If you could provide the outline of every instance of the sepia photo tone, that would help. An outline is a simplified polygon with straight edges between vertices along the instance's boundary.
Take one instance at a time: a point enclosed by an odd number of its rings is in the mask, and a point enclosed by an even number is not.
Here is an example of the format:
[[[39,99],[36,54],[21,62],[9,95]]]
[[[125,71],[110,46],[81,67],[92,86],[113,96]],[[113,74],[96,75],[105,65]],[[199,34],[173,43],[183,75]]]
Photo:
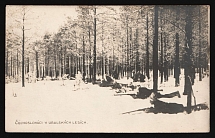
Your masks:
[[[108,132],[112,133],[117,132],[146,133],[151,132],[155,133],[164,132],[210,132],[210,49],[210,6],[206,5],[117,5],[82,5],[60,6],[6,5],[5,42],[5,132]]]

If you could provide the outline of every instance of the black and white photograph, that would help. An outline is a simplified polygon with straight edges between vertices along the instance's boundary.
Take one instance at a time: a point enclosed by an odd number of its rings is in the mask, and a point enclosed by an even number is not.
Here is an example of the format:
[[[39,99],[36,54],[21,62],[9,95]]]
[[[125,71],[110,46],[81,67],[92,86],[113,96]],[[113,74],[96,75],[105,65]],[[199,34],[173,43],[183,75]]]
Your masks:
[[[210,5],[205,5],[5,5],[5,12],[5,132],[38,132],[83,133],[87,132],[96,133],[153,133],[210,132]]]

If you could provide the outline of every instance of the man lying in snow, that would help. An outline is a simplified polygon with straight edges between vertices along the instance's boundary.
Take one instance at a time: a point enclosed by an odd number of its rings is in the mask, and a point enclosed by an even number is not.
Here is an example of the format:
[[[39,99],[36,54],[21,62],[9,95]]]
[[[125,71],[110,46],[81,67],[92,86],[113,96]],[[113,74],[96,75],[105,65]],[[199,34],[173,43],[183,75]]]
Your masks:
[[[134,88],[130,87],[122,88],[117,91],[116,90],[117,94],[115,94],[115,96],[120,95],[130,95],[134,98],[137,99],[135,98],[145,99],[149,97],[153,92],[154,91],[145,87],[135,86],[132,87]],[[157,93],[157,98],[171,98],[177,96],[180,98],[181,97],[179,91],[175,91],[177,92],[173,92],[168,94],[164,94],[164,95],[159,93],[158,91]]]
[[[150,96],[150,102],[153,106],[155,108],[152,108],[154,113],[168,113],[173,114],[177,113],[182,112],[185,110],[185,106],[184,108],[183,104],[173,103],[169,103],[158,100],[159,96],[159,94],[156,96],[153,92]],[[161,96],[160,98],[162,98]],[[147,113],[147,110],[146,111]]]
[[[135,86],[139,86],[138,85],[142,87],[146,87],[147,83],[145,83],[145,75],[141,74],[139,71],[135,74],[134,74],[132,78],[127,78],[129,79],[125,78],[122,78],[124,79],[113,81],[115,82],[111,85],[112,89],[121,89],[123,87],[127,87],[132,89],[133,90],[137,87]]]
[[[114,79],[107,75],[106,75],[104,79],[103,79],[99,85],[101,87],[108,87],[113,85],[114,83]]]
[[[141,82],[145,82],[145,75],[142,74],[138,71],[135,75],[134,73],[133,82],[139,82],[137,81]]]
[[[155,113],[155,114],[159,113],[163,113],[174,114],[181,113],[185,111],[186,111],[186,107],[183,106],[183,104],[173,103],[164,102],[157,99],[159,98],[153,93],[149,96],[150,104],[151,102],[152,107],[145,108],[136,110],[123,113],[121,114],[133,113],[131,112],[141,111],[145,111],[147,113]],[[203,105],[198,105],[198,109],[200,107],[202,109],[207,109],[207,106]]]

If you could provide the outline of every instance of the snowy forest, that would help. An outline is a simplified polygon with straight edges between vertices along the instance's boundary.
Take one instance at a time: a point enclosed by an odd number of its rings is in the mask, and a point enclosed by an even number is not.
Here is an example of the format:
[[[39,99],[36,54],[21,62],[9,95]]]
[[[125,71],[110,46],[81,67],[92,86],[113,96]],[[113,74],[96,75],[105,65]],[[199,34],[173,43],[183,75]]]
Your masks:
[[[184,79],[183,90],[182,94],[187,95],[187,106],[191,107],[192,86],[196,83],[194,80],[202,81],[209,74],[210,64],[210,17],[208,5],[176,5],[172,6],[164,5],[150,5],[114,6],[82,5],[75,8],[77,14],[77,18],[67,17],[65,22],[60,25],[57,32],[46,32],[43,34],[39,34],[40,29],[34,28],[35,24],[41,24],[38,22],[28,23],[29,20],[35,20],[31,15],[31,7],[27,6],[17,6],[13,9],[6,9],[5,50],[5,76],[6,84],[19,83],[24,88],[28,83],[27,76],[30,74],[35,77],[38,82],[49,78],[54,81],[60,80],[66,73],[71,78],[75,78],[78,71],[80,71],[83,77],[83,81],[94,84],[100,79],[104,79],[106,76],[110,76],[117,80],[124,78],[128,79],[139,73],[144,74],[147,80],[152,80],[153,88],[152,88],[155,93],[159,90],[158,85],[170,81],[169,77],[174,77],[174,87],[178,87],[182,85],[180,75]],[[28,32],[32,29],[36,30],[30,36]],[[52,22],[46,22],[51,26]]]
[[[86,78],[95,79],[95,75],[99,73],[103,76],[106,74],[112,74],[115,69],[123,76],[129,76],[132,70],[137,71],[145,72],[147,77],[150,78],[149,71],[156,67],[159,70],[160,74],[165,76],[165,68],[171,74],[175,68],[184,68],[186,65],[185,53],[189,52],[191,62],[189,64],[200,74],[198,79],[202,80],[202,75],[208,68],[209,57],[208,30],[208,6],[156,6],[124,6],[120,7],[120,12],[117,14],[115,9],[107,6],[80,6],[76,9],[78,13],[78,20],[72,20],[68,17],[67,21],[59,30],[56,34],[44,34],[43,39],[34,41],[30,43],[26,42],[29,38],[25,34],[25,20],[27,20],[25,13],[27,9],[23,6],[19,24],[24,34],[20,36],[13,32],[14,27],[7,26],[6,30],[5,69],[5,75],[11,77],[17,81],[20,81],[20,76],[22,72],[26,73],[34,70],[33,65],[36,65],[36,78],[43,78],[47,76],[56,78],[66,73],[73,77],[79,69],[86,74]],[[157,63],[153,65],[153,51],[153,47],[157,56]],[[96,13],[102,8],[107,8],[104,12]],[[190,41],[186,41],[189,37]],[[22,64],[24,67],[22,70]]]

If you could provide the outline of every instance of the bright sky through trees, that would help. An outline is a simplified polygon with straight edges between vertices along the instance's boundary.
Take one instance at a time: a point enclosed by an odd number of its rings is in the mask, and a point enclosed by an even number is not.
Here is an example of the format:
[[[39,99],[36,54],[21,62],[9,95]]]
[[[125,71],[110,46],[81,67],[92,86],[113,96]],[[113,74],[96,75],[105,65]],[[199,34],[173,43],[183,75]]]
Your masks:
[[[29,10],[28,16],[27,18],[26,25],[29,25],[30,30],[26,32],[27,34],[28,32],[29,36],[33,36],[35,40],[36,39],[41,37],[47,32],[52,33],[56,33],[60,27],[61,26],[66,22],[67,18],[67,17],[71,17],[73,19],[77,19],[77,14],[76,10],[77,6],[72,6],[74,5],[68,6],[39,6],[41,5],[35,6],[30,6],[32,5],[27,6],[25,5]],[[22,18],[18,15],[17,8],[19,11],[20,6],[12,5],[7,5],[6,8],[6,17],[7,15],[6,22],[6,28],[10,28],[11,26],[9,25],[12,25],[12,27],[14,30],[14,32],[17,28],[14,27],[14,23],[16,19],[17,18],[21,19]],[[100,9],[99,8],[98,13],[102,11],[104,9]],[[117,9],[119,8],[117,6],[113,6]],[[18,32],[21,30],[17,30]]]

